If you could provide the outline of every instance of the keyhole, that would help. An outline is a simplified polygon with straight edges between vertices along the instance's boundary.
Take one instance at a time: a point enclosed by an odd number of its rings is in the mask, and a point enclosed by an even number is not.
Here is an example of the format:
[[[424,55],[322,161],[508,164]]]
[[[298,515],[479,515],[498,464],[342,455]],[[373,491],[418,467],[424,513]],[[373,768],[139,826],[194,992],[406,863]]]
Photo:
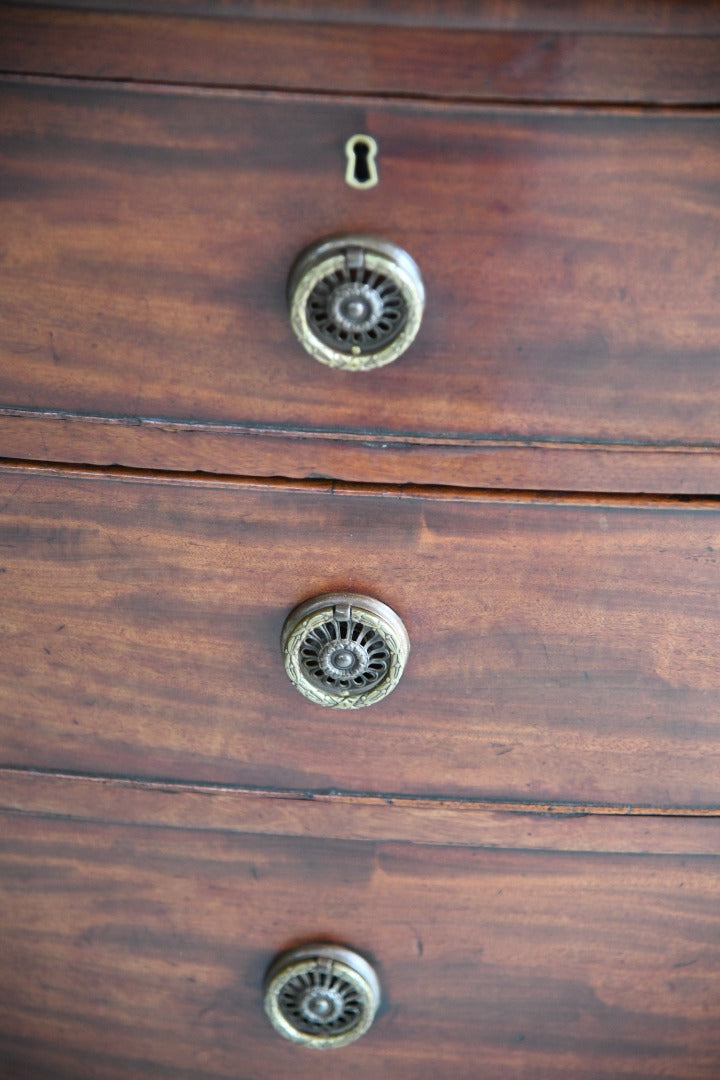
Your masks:
[[[368,164],[369,148],[368,144],[364,141],[356,140],[353,147],[355,157],[354,178],[358,185],[365,185],[370,178],[370,172]]]
[[[378,182],[378,173],[375,159],[378,151],[377,143],[370,135],[353,135],[347,142],[345,147],[347,161],[345,177],[346,182],[351,186],[358,189],[365,189],[375,186]]]

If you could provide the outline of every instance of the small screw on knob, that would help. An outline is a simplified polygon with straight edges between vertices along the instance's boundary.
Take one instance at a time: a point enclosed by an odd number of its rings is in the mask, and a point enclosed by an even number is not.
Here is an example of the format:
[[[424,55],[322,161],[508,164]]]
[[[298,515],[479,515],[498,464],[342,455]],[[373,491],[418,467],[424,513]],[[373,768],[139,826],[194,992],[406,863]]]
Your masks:
[[[347,315],[353,320],[360,321],[366,314],[366,307],[360,300],[355,300],[350,302],[349,302],[346,308]]]

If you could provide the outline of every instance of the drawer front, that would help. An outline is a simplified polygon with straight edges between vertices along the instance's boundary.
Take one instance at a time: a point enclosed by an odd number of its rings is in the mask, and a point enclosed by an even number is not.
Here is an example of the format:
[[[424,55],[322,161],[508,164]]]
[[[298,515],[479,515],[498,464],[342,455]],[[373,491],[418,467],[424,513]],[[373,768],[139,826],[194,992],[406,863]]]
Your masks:
[[[12,765],[320,791],[325,790],[670,807],[717,806],[720,669],[717,628],[720,513],[713,502],[540,499],[387,491],[320,484],[291,485],[14,468],[2,475],[2,623],[2,761]],[[367,708],[348,713],[321,707],[299,695],[285,675],[279,642],[286,614],[310,596],[346,589],[378,598],[402,616],[412,645],[405,674],[390,696]]]
[[[491,100],[716,104],[720,96],[720,20],[714,3],[679,0],[657,4],[598,3],[539,5],[531,0],[487,6],[447,0],[441,4],[403,0],[382,5],[345,0],[304,3],[261,0],[231,5],[219,0],[50,0],[42,4],[0,5],[0,69],[8,71],[133,80],[353,93],[413,95],[466,100]]]
[[[290,476],[337,475],[350,479],[616,490],[718,490],[716,405],[720,391],[720,323],[715,266],[720,232],[716,196],[720,171],[720,128],[714,115],[459,107],[225,93],[5,84],[0,129],[5,207],[2,222],[0,373],[0,452],[12,456]],[[291,332],[285,295],[288,272],[297,254],[316,239],[349,231],[375,233],[404,247],[418,262],[428,294],[423,325],[409,352],[383,369],[359,374],[331,370],[307,356]],[[379,185],[366,192],[345,184],[345,140],[358,132],[370,133],[379,143]]]
[[[605,1080],[670,1076],[678,1080],[715,1080],[720,1054],[718,1002],[720,998],[720,899],[717,857],[512,850],[336,840],[125,826],[3,815],[0,833],[0,906],[4,962],[0,967],[0,1043],[6,1076],[73,1077],[77,1080],[142,1080],[172,1075],[194,1080],[274,1077],[429,1080],[434,1077],[470,1078],[505,1079]],[[272,1032],[262,1012],[262,976],[275,953],[293,944],[320,939],[352,945],[376,965],[382,988],[382,1007],[370,1031],[348,1048],[319,1052],[293,1046]],[[571,823],[557,822],[558,839]]]

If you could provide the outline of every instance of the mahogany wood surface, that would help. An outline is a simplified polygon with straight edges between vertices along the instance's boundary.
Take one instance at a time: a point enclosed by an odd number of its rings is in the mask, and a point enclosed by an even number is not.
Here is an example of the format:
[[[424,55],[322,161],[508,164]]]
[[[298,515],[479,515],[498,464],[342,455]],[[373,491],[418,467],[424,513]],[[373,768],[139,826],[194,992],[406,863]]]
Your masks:
[[[717,635],[719,511],[716,501],[492,496],[474,492],[356,488],[330,483],[268,483],[175,476],[81,473],[7,467],[1,481],[2,743],[0,761],[9,765],[281,788],[678,808],[717,808],[720,676]],[[280,629],[289,610],[309,596],[346,588],[384,600],[403,617],[413,646],[400,687],[383,702],[355,713],[328,711],[300,697],[285,676],[279,649]]]
[[[720,317],[715,269],[719,235],[720,126],[714,112],[684,115],[610,110],[457,107],[151,88],[6,82],[0,112],[4,200],[0,273],[0,402],[49,422],[56,413],[203,432],[203,468],[225,468],[235,455],[235,473],[326,474],[323,440],[336,440],[338,470],[350,479],[426,481],[539,486],[543,467],[523,466],[522,446],[559,446],[548,480],[560,489],[717,490]],[[359,375],[331,370],[309,358],[291,335],[285,297],[286,275],[297,253],[313,240],[350,229],[378,233],[403,245],[420,263],[429,298],[419,338],[405,356],[382,370]],[[380,141],[380,184],[370,192],[352,191],[343,180],[345,139],[364,130]],[[91,462],[108,460],[100,424],[82,433]],[[145,453],[139,438],[121,463],[154,467],[157,440]],[[684,469],[673,453],[701,454],[702,467]],[[11,425],[5,427],[0,453],[18,454]],[[625,482],[609,456],[615,451],[625,454]],[[356,462],[342,440],[362,444]],[[268,432],[257,462],[256,430]],[[507,455],[499,470],[493,467],[495,451]],[[394,459],[388,476],[385,441]],[[659,451],[650,468],[646,452]]]
[[[691,4],[687,21],[677,12],[669,18],[669,35],[662,30],[662,15],[638,20],[605,18],[605,33],[578,29],[580,14],[553,28],[540,26],[508,33],[500,15],[493,29],[475,29],[476,18],[446,21],[438,7],[435,16],[415,24],[410,12],[394,24],[392,15],[368,23],[328,20],[328,11],[311,21],[183,16],[161,13],[170,6],[135,3],[105,13],[21,4],[3,4],[0,10],[0,70],[45,74],[210,84],[214,85],[353,93],[418,95],[457,99],[715,104],[720,100],[720,44],[717,8],[712,4],[703,30],[703,15]],[[221,14],[219,6],[195,5],[195,10]],[[644,23],[648,32],[632,33]]]
[[[286,790],[251,790],[229,785],[143,780],[45,770],[0,767],[0,810],[108,824],[139,825],[252,834],[331,838],[345,840],[395,840],[451,846],[628,854],[720,855],[720,815],[717,810],[676,811],[665,807],[644,808],[557,804],[400,796],[324,794]]]
[[[446,1078],[606,1080],[656,1078],[715,1080],[720,1059],[720,876],[717,857],[531,852],[210,832],[97,824],[4,814],[0,831],[0,933],[4,943],[0,973],[0,1076],[38,1080],[155,1080],[159,1078],[261,1080],[278,1077],[419,1080]],[[371,1031],[353,1046],[330,1053],[309,1052],[285,1043],[270,1030],[262,1012],[262,976],[273,955],[291,944],[320,939],[351,944],[378,966],[384,1003]]]
[[[715,0],[634,0],[631,4],[624,0],[543,0],[542,5],[535,0],[437,0],[15,0],[24,6],[115,11],[129,11],[256,19],[396,25],[409,27],[423,26],[512,31],[542,30],[599,33],[676,34],[681,35],[716,36],[720,31],[720,3]]]
[[[436,438],[410,435],[364,434],[277,429],[259,425],[203,423],[132,417],[107,417],[0,406],[0,446],[14,459],[112,466],[118,463],[132,467],[152,465],[153,469],[274,477],[280,472],[288,478],[334,478],[361,483],[370,476],[375,483],[406,484],[435,484],[462,487],[592,492],[712,495],[720,491],[720,451],[689,446],[626,446],[484,438]]]
[[[720,3],[473,0],[28,0],[0,5],[0,451],[0,537],[0,1080],[371,1080],[716,1080],[720,1072],[720,647],[717,632],[720,508],[719,487]],[[390,367],[363,377],[329,371],[307,358],[290,334],[284,290],[292,259],[311,241],[348,230],[376,233],[405,246],[419,262],[429,295],[422,331],[411,352]],[[285,614],[305,597],[343,587],[377,596],[401,613],[413,644],[406,674],[388,700],[356,713],[326,711],[297,695],[284,674],[278,641]],[[379,969],[384,1003],[370,1035],[340,1053],[303,1052],[273,1035],[262,1013],[262,974],[277,951],[316,938],[358,947]],[[344,142],[359,131],[379,141],[380,186],[360,193],[344,184]]]

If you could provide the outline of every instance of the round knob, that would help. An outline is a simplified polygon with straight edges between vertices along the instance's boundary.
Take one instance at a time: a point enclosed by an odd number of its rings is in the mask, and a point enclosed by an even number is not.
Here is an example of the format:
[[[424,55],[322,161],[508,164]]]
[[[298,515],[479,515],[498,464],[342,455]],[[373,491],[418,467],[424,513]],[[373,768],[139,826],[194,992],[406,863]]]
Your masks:
[[[265,1010],[275,1030],[286,1038],[298,1043],[319,1049],[327,1049],[348,1044],[366,1032],[371,1025],[380,1001],[380,986],[375,972],[366,960],[350,949],[322,943],[290,950],[275,959],[265,976]]]
[[[365,371],[388,364],[406,351],[418,332],[424,307],[424,288],[418,267],[408,254],[393,244],[377,238],[361,235],[349,235],[317,243],[299,255],[287,283],[292,327],[300,342],[310,355],[329,366],[354,371]]]
[[[394,689],[402,674],[410,649],[408,636],[400,617],[386,605],[372,598],[348,593],[335,593],[314,597],[295,608],[286,619],[281,640],[287,674],[298,690],[312,701],[324,706],[346,709],[368,706],[382,699]]]

